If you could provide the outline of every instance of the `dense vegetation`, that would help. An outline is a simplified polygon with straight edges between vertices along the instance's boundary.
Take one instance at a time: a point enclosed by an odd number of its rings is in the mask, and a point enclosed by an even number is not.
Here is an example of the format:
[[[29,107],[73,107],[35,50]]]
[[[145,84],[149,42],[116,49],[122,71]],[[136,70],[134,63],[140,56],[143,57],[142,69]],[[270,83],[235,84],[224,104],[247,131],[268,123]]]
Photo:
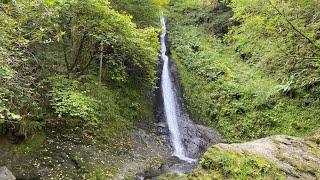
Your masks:
[[[1,149],[10,148],[0,154],[0,166],[6,165],[21,176],[30,175],[30,179],[36,179],[42,176],[55,179],[59,178],[106,179],[113,177],[118,169],[111,162],[121,163],[127,157],[134,126],[138,121],[149,118],[155,109],[152,92],[156,89],[159,45],[158,38],[160,31],[159,17],[168,5],[167,12],[169,40],[172,58],[179,68],[184,98],[187,108],[195,122],[217,129],[228,142],[240,142],[277,134],[304,136],[320,128],[320,3],[316,0],[277,1],[273,0],[170,0],[97,0],[1,0],[0,5],[0,132]],[[195,179],[207,178],[228,179],[281,179],[285,176],[275,165],[265,159],[245,152],[241,153],[223,150],[214,146],[205,153],[194,173],[180,178]],[[319,146],[319,134],[311,138],[315,146]],[[162,158],[152,157],[156,165],[162,166]],[[176,174],[169,174],[163,179],[177,179]],[[154,140],[140,131],[136,131],[150,141]],[[135,137],[141,143],[149,143]],[[140,147],[139,153],[144,153],[144,149]],[[142,121],[146,128],[150,124]],[[70,164],[65,163],[66,158]]]
[[[315,1],[300,1],[290,2],[241,0],[228,2],[193,1],[171,1],[170,12],[170,33],[173,59],[177,62],[180,70],[185,99],[194,120],[217,128],[229,142],[237,142],[266,136],[274,134],[283,134],[303,136],[319,127],[319,58],[319,46],[320,42],[319,33],[319,4]]]
[[[146,92],[155,86],[158,55],[158,16],[166,2],[162,0],[140,0],[146,7],[128,1],[87,0],[79,1],[53,0],[35,1],[1,1],[0,6],[0,32],[1,36],[0,41],[0,81],[0,121],[1,133],[9,135],[13,138],[24,139],[38,131],[50,128],[61,128],[79,126],[84,128],[82,133],[97,134],[108,136],[130,127],[133,121],[147,115],[151,110],[146,108],[147,97]],[[138,16],[138,11],[132,11],[138,7],[151,11],[143,11],[144,15]],[[99,128],[99,132],[93,129],[98,126],[104,128]],[[114,129],[114,125],[121,126]]]
[[[131,149],[133,128],[137,122],[150,116],[153,112],[151,104],[153,100],[150,94],[154,90],[157,78],[158,49],[159,17],[165,4],[166,0],[52,0],[7,0],[0,2],[0,140],[1,155],[0,166],[6,165],[19,178],[28,179],[51,178],[55,179],[59,178],[84,179],[109,178],[116,173],[116,168],[111,163],[104,166],[95,157],[107,152],[107,157],[111,159],[118,153],[123,154]],[[3,136],[11,140],[9,145]],[[88,157],[93,148],[96,152]],[[71,166],[65,166],[67,160]],[[124,158],[118,157],[117,162]],[[84,150],[87,146],[92,148]]]
[[[263,2],[249,1],[236,1],[230,4],[235,13],[234,18],[243,22],[240,26],[233,28],[228,35],[227,41],[231,43],[249,62],[254,64],[265,72],[275,77],[281,84],[280,91],[292,97],[299,97],[312,96],[316,101],[319,97],[319,74],[320,36],[319,29],[320,25],[319,20],[320,20],[319,11],[320,7],[319,2],[314,0],[308,1],[295,1],[281,2],[268,0]],[[244,5],[243,3],[251,5]]]

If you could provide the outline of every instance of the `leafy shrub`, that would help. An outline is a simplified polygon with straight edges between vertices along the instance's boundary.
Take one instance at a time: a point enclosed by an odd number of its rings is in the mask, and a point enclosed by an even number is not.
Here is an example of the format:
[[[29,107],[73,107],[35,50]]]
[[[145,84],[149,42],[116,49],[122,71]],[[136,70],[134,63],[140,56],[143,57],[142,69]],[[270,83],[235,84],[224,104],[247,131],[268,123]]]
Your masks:
[[[147,106],[147,98],[145,93],[145,89],[141,89],[138,84],[132,82],[116,88],[111,88],[98,82],[97,78],[93,76],[83,75],[76,79],[72,79],[65,76],[56,76],[48,78],[42,82],[42,86],[46,89],[50,104],[51,109],[54,113],[54,116],[49,118],[55,121],[62,120],[67,122],[69,126],[59,126],[61,129],[71,127],[72,129],[76,126],[86,128],[79,128],[93,136],[97,139],[107,143],[111,143],[114,145],[110,149],[122,146],[128,146],[127,141],[130,130],[135,122],[144,118],[152,112]],[[123,140],[118,140],[123,138]]]
[[[70,119],[79,119],[83,121],[85,125],[91,125],[96,126],[100,123],[105,120],[120,119],[119,108],[115,101],[113,93],[103,86],[93,78],[89,76],[82,76],[77,80],[69,79],[63,76],[56,76],[45,81],[51,89],[48,91],[48,95],[50,98],[50,104],[54,111],[58,117],[64,117]]]
[[[96,110],[98,105],[98,101],[81,93],[68,90],[59,90],[53,91],[55,90],[51,91],[50,91],[49,95],[51,98],[51,104],[58,116],[67,115],[71,116],[72,117],[79,117],[83,119],[84,120],[97,121],[96,114]]]

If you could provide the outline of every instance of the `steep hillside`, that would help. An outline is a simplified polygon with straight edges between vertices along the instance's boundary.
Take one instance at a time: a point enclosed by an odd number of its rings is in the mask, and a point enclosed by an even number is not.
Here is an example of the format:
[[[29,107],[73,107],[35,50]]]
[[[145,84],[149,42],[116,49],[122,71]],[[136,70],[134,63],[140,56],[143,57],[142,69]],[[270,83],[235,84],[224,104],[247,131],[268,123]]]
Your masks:
[[[319,25],[314,19],[319,19],[319,14],[311,10],[317,7],[314,1],[278,4],[274,1],[222,1],[196,1],[190,0],[184,1],[176,0],[171,2],[169,8],[171,56],[178,65],[184,91],[184,97],[189,111],[195,121],[217,129],[230,144],[217,144],[208,149],[201,159],[197,168],[191,174],[171,173],[163,175],[158,179],[318,179],[320,175],[319,131],[315,132],[320,126],[318,71],[319,64],[317,60],[319,40],[318,31]],[[281,13],[294,7],[300,7],[295,15],[301,18],[292,20],[293,12]],[[299,46],[305,44],[305,48],[294,51],[291,46]],[[305,22],[310,22],[311,26],[303,26]],[[279,46],[279,41],[289,43]],[[281,34],[277,34],[281,25]],[[295,61],[298,56],[301,61]],[[307,36],[311,41],[306,40]]]
[[[312,91],[301,89],[283,91],[286,87],[278,77],[287,78],[278,71],[277,75],[266,70],[265,66],[276,66],[280,70],[282,65],[264,61],[265,65],[253,63],[250,58],[239,52],[238,48],[228,40],[233,37],[240,37],[239,31],[237,35],[233,32],[240,28],[246,28],[246,23],[232,17],[232,9],[221,3],[216,6],[207,2],[198,3],[194,1],[172,1],[169,9],[171,50],[172,56],[179,66],[181,72],[184,89],[184,97],[194,120],[218,129],[228,142],[236,142],[254,139],[276,134],[283,134],[299,136],[306,135],[320,127],[319,111],[319,96],[315,92],[318,88],[314,86]],[[308,71],[309,66],[303,65],[299,68],[305,68],[304,71]],[[315,72],[311,76],[319,76]],[[231,31],[226,35],[228,29]],[[255,47],[250,48],[255,51]]]

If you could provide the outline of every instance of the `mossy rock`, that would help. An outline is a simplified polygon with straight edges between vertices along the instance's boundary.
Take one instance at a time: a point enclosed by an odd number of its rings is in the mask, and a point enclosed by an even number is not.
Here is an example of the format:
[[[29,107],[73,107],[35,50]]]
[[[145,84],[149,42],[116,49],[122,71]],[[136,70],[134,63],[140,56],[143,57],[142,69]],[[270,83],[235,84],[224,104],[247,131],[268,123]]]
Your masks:
[[[199,165],[197,169],[193,173],[188,176],[189,179],[285,179],[285,174],[280,170],[271,162],[264,158],[256,156],[252,154],[246,152],[242,153],[223,149],[217,146],[213,146],[206,152],[201,160]]]
[[[320,129],[318,130],[312,134],[309,138],[309,140],[316,143],[316,144],[320,144]]]
[[[309,179],[319,179],[320,175],[319,163],[320,156],[319,145],[312,140],[318,134],[316,133],[310,138],[306,139],[288,136],[278,135],[260,139],[244,143],[226,144],[218,144],[211,147],[203,156],[198,167],[193,173],[188,176],[189,179],[290,179],[294,178]]]
[[[176,179],[182,180],[186,180],[188,179],[186,175],[184,174],[172,172],[168,173],[162,175],[157,178],[159,180],[178,180]]]

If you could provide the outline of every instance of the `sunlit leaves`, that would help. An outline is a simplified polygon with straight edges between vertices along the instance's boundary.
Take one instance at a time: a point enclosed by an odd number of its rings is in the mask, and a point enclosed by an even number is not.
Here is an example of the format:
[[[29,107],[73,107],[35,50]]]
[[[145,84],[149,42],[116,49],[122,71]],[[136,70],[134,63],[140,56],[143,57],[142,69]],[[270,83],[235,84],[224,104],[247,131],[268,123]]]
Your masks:
[[[143,27],[153,26],[155,27],[160,25],[159,23],[159,19],[160,13],[165,10],[164,9],[165,5],[168,4],[169,0],[111,0],[111,3],[112,7],[121,12],[123,12],[129,14],[133,16],[133,20],[138,26]]]
[[[103,58],[103,82],[113,83],[120,86],[131,81],[147,86],[155,85],[156,62],[158,58],[158,43],[157,30],[151,25],[138,27],[132,20],[134,15],[123,11],[113,9],[108,0],[31,0],[27,1],[21,0],[1,2],[0,19],[0,92],[1,108],[13,115],[13,119],[22,119],[23,123],[36,119],[40,123],[45,123],[42,118],[47,112],[42,106],[51,106],[56,115],[78,118],[92,122],[100,118],[96,114],[101,104],[107,105],[77,89],[66,89],[69,82],[74,83],[72,79],[84,75],[97,76],[97,62],[101,54]],[[41,85],[42,80],[52,76],[62,75],[68,74],[67,78],[61,78],[60,81],[71,80],[61,86],[52,88],[49,94],[47,94],[49,87]],[[165,0],[150,0],[148,4],[156,9],[156,13],[146,8],[152,17],[156,17],[159,13]],[[102,109],[108,117],[114,110]],[[99,46],[102,42],[104,46],[101,53]],[[1,119],[10,118],[1,113]],[[101,93],[105,93],[104,88],[99,87]],[[52,100],[50,104],[47,99]]]
[[[137,76],[145,82],[153,83],[155,79],[154,73],[156,67],[154,63],[157,59],[157,47],[158,43],[157,36],[153,28],[139,29],[132,21],[132,16],[125,14],[121,14],[110,8],[108,1],[96,0],[87,0],[83,1],[70,1],[61,3],[61,1],[51,1],[52,11],[56,11],[57,15],[52,17],[52,21],[59,24],[54,30],[55,33],[50,33],[47,35],[55,37],[53,39],[59,42],[64,38],[64,42],[69,42],[72,44],[66,44],[67,50],[67,60],[72,66],[67,68],[70,73],[78,69],[84,71],[83,67],[93,59],[97,59],[100,54],[96,47],[102,41],[104,45],[104,54],[103,58],[106,65],[107,71],[103,77],[118,82],[125,82],[130,78]],[[89,52],[94,53],[89,56]]]

